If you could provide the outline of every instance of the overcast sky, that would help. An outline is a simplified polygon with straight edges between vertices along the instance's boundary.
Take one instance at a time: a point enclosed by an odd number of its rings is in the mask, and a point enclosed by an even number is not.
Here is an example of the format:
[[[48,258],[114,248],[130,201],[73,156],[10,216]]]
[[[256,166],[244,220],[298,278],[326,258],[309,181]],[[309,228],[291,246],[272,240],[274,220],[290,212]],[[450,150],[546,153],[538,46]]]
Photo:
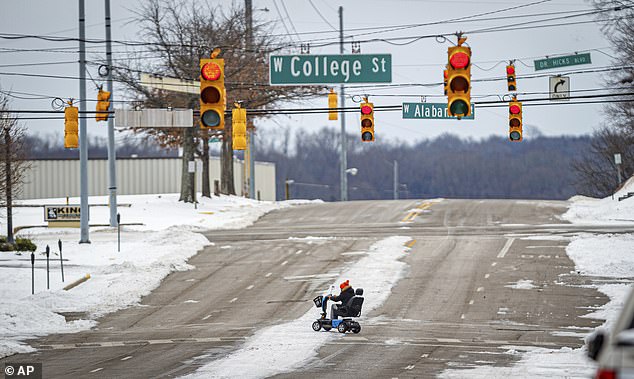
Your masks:
[[[597,16],[563,18],[529,25],[580,23],[572,25],[511,31],[467,34],[473,53],[472,76],[473,80],[504,77],[506,61],[515,58],[518,75],[518,92],[531,94],[523,97],[547,97],[549,82],[548,76],[522,80],[521,75],[547,74],[601,68],[609,65],[613,52],[596,22],[586,23]],[[275,33],[292,33],[290,39],[298,43],[320,38],[338,38],[338,6],[344,6],[344,29],[427,23],[474,15],[539,2],[535,0],[452,1],[448,0],[363,0],[311,0],[253,0],[256,18],[275,22]],[[13,98],[14,109],[51,110],[51,97],[78,98],[79,86],[77,79],[51,79],[6,75],[12,73],[48,74],[78,77],[77,42],[50,42],[32,39],[0,39],[0,88],[22,98]],[[508,137],[508,108],[480,108],[476,106],[476,120],[402,120],[400,112],[376,112],[376,144],[385,139],[413,141],[448,133],[477,138],[497,135]],[[3,2],[0,14],[0,33],[11,33],[78,37],[78,0],[23,0]],[[448,43],[431,38],[417,40],[413,38],[386,42],[361,43],[361,54],[386,53],[392,55],[392,83],[439,83],[447,60]],[[494,20],[447,23],[360,36],[361,31],[346,32],[347,39],[386,38],[444,34],[561,17],[553,12],[593,10],[587,0],[547,0],[540,3],[482,17],[499,18]],[[538,130],[545,135],[572,135],[589,134],[606,119],[601,104],[566,105],[561,102],[548,106],[524,106],[525,140]],[[369,94],[375,105],[399,105],[404,102],[447,102],[442,96],[442,85],[428,87],[348,89],[347,95]],[[140,40],[135,23],[131,22],[139,0],[112,0],[113,38],[120,40]],[[273,133],[281,127],[317,129],[326,126],[339,130],[339,121],[328,121],[325,115],[283,116],[257,123],[260,133]],[[571,54],[590,51],[592,64],[545,71],[534,72],[533,61],[547,56]],[[87,38],[101,38],[105,35],[103,1],[89,0],[86,5]],[[483,82],[473,81],[471,95],[475,102],[496,100],[507,93],[505,80]],[[63,120],[23,121],[31,133],[50,134],[62,144]],[[604,73],[569,74],[571,91],[602,88]],[[89,120],[89,136],[105,136],[106,124]],[[310,54],[339,54],[339,45],[318,48],[313,41]],[[353,114],[347,114],[347,132],[359,134],[359,118]],[[13,51],[9,49],[52,49],[67,48],[69,52],[33,51]],[[325,96],[306,105],[324,107],[328,103]],[[96,98],[95,85],[88,82],[88,98]],[[90,67],[90,74],[100,83],[95,67]],[[211,1],[226,6],[243,2]],[[345,51],[350,54],[351,44],[346,41]],[[299,48],[282,53],[299,54]],[[114,51],[123,52],[123,47],[115,46]],[[125,54],[116,54],[115,58],[124,58]],[[355,104],[348,98],[348,107]],[[525,17],[545,13],[550,15]],[[301,34],[316,31],[320,34]]]

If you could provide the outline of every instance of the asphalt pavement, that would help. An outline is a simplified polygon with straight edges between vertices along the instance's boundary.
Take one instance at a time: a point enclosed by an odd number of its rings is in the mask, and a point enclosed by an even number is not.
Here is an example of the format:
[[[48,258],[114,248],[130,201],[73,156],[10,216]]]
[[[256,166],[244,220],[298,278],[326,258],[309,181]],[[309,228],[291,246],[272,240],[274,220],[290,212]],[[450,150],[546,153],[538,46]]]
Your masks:
[[[566,202],[502,200],[444,200],[436,203],[423,200],[401,200],[311,204],[284,209],[267,214],[250,228],[205,233],[213,244],[189,260],[194,269],[169,275],[140,305],[105,316],[93,330],[74,334],[50,335],[31,342],[38,352],[7,357],[0,362],[43,362],[44,378],[140,378],[160,378],[181,376],[240,347],[257,329],[300,317],[313,305],[311,299],[329,286],[342,270],[360,258],[350,252],[364,251],[375,242],[393,234],[412,237],[412,248],[404,259],[408,266],[407,275],[397,283],[385,304],[367,315],[360,335],[348,335],[320,348],[318,358],[298,371],[277,376],[281,377],[432,377],[448,367],[472,367],[476,361],[500,366],[513,364],[514,356],[502,353],[514,345],[554,348],[582,346],[582,339],[566,332],[572,326],[586,331],[602,322],[580,317],[596,306],[607,302],[607,297],[595,290],[565,284],[582,285],[588,280],[574,272],[574,263],[565,255],[566,237],[582,231],[619,233],[632,230],[625,227],[571,225],[558,218],[567,208]],[[532,280],[533,290],[519,290],[510,287],[522,280]],[[331,237],[317,244],[307,243],[306,236]]]

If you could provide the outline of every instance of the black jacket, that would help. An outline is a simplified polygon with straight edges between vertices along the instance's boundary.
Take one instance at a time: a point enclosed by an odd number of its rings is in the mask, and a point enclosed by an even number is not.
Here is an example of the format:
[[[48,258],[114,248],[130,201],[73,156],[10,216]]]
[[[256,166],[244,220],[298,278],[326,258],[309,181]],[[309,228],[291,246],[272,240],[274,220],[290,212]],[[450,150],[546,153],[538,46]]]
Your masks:
[[[354,297],[355,293],[354,289],[350,286],[344,288],[338,296],[334,296],[330,299],[336,302],[342,301],[342,305],[346,305],[351,298]]]

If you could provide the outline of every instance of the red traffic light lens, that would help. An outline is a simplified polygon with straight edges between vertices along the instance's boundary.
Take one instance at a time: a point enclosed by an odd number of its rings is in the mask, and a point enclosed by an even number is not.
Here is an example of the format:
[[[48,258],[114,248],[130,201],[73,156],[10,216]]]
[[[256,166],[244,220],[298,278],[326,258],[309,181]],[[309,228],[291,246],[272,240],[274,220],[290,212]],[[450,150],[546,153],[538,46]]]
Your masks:
[[[507,66],[506,69],[507,75],[513,75],[515,74],[515,70],[514,66]]]
[[[364,115],[368,115],[372,113],[373,112],[373,108],[372,107],[367,105],[363,105],[362,107],[361,105],[361,113]]]
[[[221,69],[219,65],[215,63],[211,62],[204,64],[201,70],[201,75],[205,81],[206,80],[214,81],[219,79],[221,75]]]
[[[509,110],[510,114],[516,115],[520,113],[521,111],[521,109],[519,105],[514,104],[509,107]]]
[[[452,67],[456,69],[462,69],[468,66],[470,60],[469,55],[463,52],[457,52],[450,57],[449,61]]]

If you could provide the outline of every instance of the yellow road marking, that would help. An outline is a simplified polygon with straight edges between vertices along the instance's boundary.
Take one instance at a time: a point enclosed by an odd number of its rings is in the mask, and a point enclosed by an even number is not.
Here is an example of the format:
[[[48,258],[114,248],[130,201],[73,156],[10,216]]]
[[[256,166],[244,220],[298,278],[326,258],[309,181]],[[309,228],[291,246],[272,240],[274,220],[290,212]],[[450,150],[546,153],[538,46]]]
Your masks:
[[[405,244],[406,247],[410,248],[414,247],[412,246],[418,241],[415,239],[413,239],[409,241]]]
[[[202,211],[197,213],[201,214],[210,215],[214,214],[214,212],[208,211]]]
[[[400,221],[403,222],[411,222],[415,219],[418,214],[418,212],[410,212]],[[418,209],[424,210],[430,208],[432,204],[431,202],[424,202],[415,207]]]

